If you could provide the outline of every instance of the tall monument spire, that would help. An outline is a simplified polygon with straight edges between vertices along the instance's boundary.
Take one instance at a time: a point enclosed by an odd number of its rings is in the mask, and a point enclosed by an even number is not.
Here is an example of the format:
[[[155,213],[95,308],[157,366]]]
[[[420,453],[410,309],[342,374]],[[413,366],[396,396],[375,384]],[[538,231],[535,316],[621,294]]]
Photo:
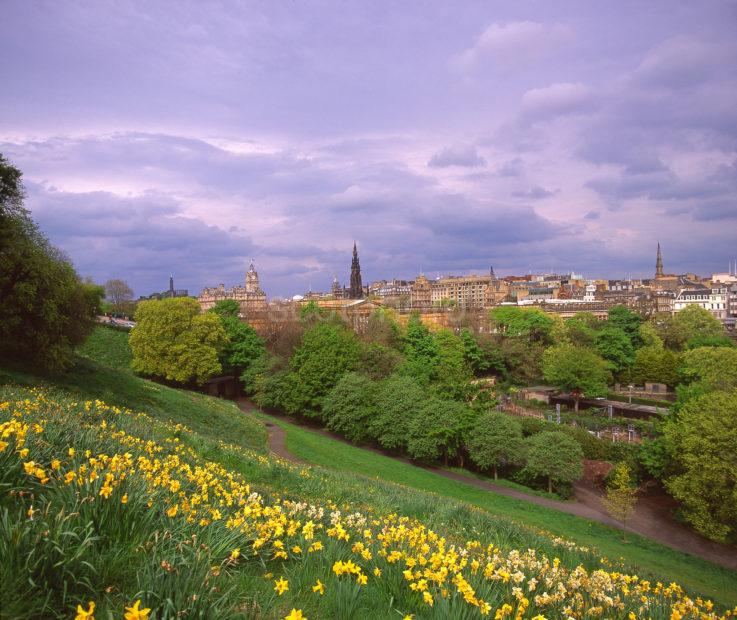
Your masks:
[[[663,277],[664,274],[663,269],[661,250],[659,242],[658,241],[657,248],[657,252],[656,267],[655,278]]]
[[[350,284],[349,297],[352,299],[363,299],[363,291],[359,260],[356,243],[354,240],[352,263],[351,267]]]

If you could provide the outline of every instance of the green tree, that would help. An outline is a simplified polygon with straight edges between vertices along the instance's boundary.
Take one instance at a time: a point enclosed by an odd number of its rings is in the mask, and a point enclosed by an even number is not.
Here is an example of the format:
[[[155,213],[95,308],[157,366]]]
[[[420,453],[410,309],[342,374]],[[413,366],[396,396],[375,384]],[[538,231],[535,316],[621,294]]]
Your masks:
[[[548,482],[548,492],[553,493],[553,483],[572,483],[583,475],[583,452],[578,442],[562,432],[554,431],[543,431],[526,439],[526,461],[525,470],[534,476],[546,477]]]
[[[616,327],[622,330],[626,334],[630,341],[633,349],[639,348],[642,344],[640,333],[640,326],[643,320],[641,315],[625,306],[620,305],[612,308],[608,311],[608,318],[607,325],[611,327]]]
[[[325,398],[323,406],[323,417],[329,429],[339,433],[351,441],[356,443],[365,442],[374,438],[370,428],[376,414],[375,396],[378,386],[366,376],[352,372],[345,373]]]
[[[685,517],[698,531],[710,538],[722,541],[737,531],[737,432],[737,391],[714,392],[692,399],[682,407],[676,420],[664,427],[665,436],[681,472],[666,481],[666,486],[676,499],[683,503]]]
[[[709,311],[696,305],[691,305],[678,312],[673,317],[673,323],[677,330],[681,332],[685,335],[685,347],[690,340],[699,338],[718,337],[724,335],[724,329],[720,321],[713,316]]]
[[[408,376],[394,375],[379,384],[375,395],[376,413],[371,422],[371,433],[383,448],[401,451],[406,450],[409,432],[409,427],[427,401],[426,392],[414,378]]]
[[[686,349],[693,349],[703,347],[721,347],[734,348],[737,346],[734,340],[725,334],[719,335],[706,335],[700,334],[689,339],[686,343]]]
[[[607,363],[598,355],[589,349],[567,345],[558,345],[547,349],[543,356],[543,373],[545,380],[557,387],[572,394],[575,400],[575,410],[578,411],[579,401],[582,395],[597,396],[602,396],[606,394],[611,375],[607,367]]]
[[[299,414],[315,418],[321,418],[321,409],[324,398],[337,383],[344,373],[357,369],[360,352],[359,343],[353,331],[339,324],[332,322],[322,323],[318,321],[304,332],[301,343],[290,360],[289,367],[294,377],[290,384],[291,390],[287,404],[287,412],[291,414]]]
[[[405,335],[403,339],[403,351],[405,359],[399,369],[400,373],[414,377],[423,384],[428,384],[435,375],[440,353],[437,343],[428,329],[421,321],[417,314],[413,314],[409,319]]]
[[[69,260],[59,251],[51,246],[23,206],[24,193],[21,172],[0,155],[0,343],[0,357],[30,364],[42,370],[57,371],[69,366],[73,360],[74,348],[84,342],[94,326],[104,292],[102,287],[81,281]]]
[[[585,312],[581,312],[567,319],[558,325],[553,334],[553,340],[560,343],[568,343],[576,346],[589,347],[593,347],[596,339],[599,322],[593,314]]]
[[[508,370],[509,376],[515,383],[524,385],[539,380],[542,375],[542,362],[544,347],[541,343],[528,343],[521,339],[515,338],[505,338],[500,342],[505,366]]]
[[[464,404],[454,401],[431,398],[424,405],[410,424],[407,449],[409,455],[414,459],[432,463],[442,458],[445,464],[456,457],[467,433],[473,422],[473,416],[471,410]]]
[[[403,361],[402,355],[394,348],[379,343],[371,342],[361,347],[358,365],[358,369],[364,374],[372,379],[377,381],[385,378],[391,375],[394,371]]]
[[[648,382],[662,383],[672,387],[678,383],[678,368],[680,361],[679,353],[657,346],[647,346],[636,350],[632,373],[632,381],[641,385]]]
[[[685,383],[696,384],[705,391],[722,390],[726,391],[737,388],[737,349],[717,347],[704,347],[686,351],[683,355],[680,371]]]
[[[395,320],[393,311],[382,308],[378,308],[372,312],[368,320],[365,331],[362,335],[366,341],[386,347],[398,349],[401,348],[401,336],[399,328]]]
[[[508,415],[498,412],[488,412],[479,416],[469,436],[468,447],[470,458],[483,470],[493,469],[494,479],[498,478],[497,466],[515,463],[520,463],[524,461],[524,445],[521,424],[515,419]]]
[[[595,334],[595,346],[600,355],[611,364],[612,369],[616,372],[620,372],[633,364],[635,353],[631,338],[621,328],[611,325],[606,325]]]
[[[522,308],[514,306],[497,306],[489,312],[490,322],[499,332],[509,337],[521,337],[530,342],[549,343],[556,323],[555,319],[541,310],[534,308]]]
[[[638,487],[633,483],[629,467],[624,462],[620,462],[613,471],[607,487],[605,495],[602,499],[602,503],[606,511],[616,520],[620,522],[626,527],[626,523],[629,519],[633,512],[637,501]]]
[[[183,383],[194,381],[200,384],[221,372],[222,368],[218,355],[227,342],[227,335],[217,315],[210,313],[201,314],[199,305],[196,300],[189,298],[169,298],[158,301],[147,301],[139,303],[135,314],[136,326],[130,334],[130,344],[133,355],[132,368],[137,372]]]
[[[438,352],[437,363],[431,376],[434,391],[440,398],[450,398],[462,401],[467,396],[473,375],[465,357],[466,351],[463,340],[447,329],[443,329],[434,334],[434,338]]]
[[[641,323],[639,331],[640,338],[643,347],[663,348],[664,344],[663,340],[660,336],[656,327],[651,321]]]
[[[218,317],[227,337],[227,341],[220,353],[220,360],[223,373],[235,375],[241,379],[246,393],[253,393],[256,388],[256,380],[259,374],[265,372],[267,363],[265,343],[252,326],[245,323],[238,318],[239,306],[235,300],[224,300],[217,303],[210,311]]]

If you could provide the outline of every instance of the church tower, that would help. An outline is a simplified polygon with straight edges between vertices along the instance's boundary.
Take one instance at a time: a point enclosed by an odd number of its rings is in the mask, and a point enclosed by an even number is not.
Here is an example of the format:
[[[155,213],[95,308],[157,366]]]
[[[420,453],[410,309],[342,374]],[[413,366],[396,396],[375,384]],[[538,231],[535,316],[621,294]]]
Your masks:
[[[655,279],[662,278],[664,274],[663,269],[661,250],[659,242],[658,241],[657,248],[657,253],[656,266]]]
[[[363,290],[360,267],[356,244],[354,240],[353,255],[351,268],[349,298],[352,299],[362,299],[364,295]]]

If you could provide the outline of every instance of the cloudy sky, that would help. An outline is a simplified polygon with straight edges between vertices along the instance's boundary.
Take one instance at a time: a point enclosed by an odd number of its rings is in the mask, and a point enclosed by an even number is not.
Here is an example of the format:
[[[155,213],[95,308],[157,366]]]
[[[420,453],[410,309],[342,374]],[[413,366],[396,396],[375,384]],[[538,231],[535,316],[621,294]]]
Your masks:
[[[737,5],[729,1],[442,1],[393,2],[274,0],[260,1],[4,0],[0,25],[0,151],[24,171],[30,210],[50,239],[70,256],[81,274],[100,280],[123,276],[140,295],[165,288],[172,272],[178,286],[197,294],[202,286],[239,283],[250,258],[254,258],[267,294],[282,295],[327,288],[334,274],[347,282],[352,241],[357,239],[365,280],[487,271],[490,264],[500,274],[574,270],[589,277],[653,274],[656,240],[662,242],[666,271],[723,272],[737,251]]]

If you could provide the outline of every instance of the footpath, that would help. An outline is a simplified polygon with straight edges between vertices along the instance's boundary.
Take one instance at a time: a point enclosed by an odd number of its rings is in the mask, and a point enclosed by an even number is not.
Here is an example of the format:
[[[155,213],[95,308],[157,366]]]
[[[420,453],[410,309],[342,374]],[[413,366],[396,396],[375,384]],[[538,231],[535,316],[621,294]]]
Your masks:
[[[415,467],[419,467],[443,477],[509,497],[599,522],[612,527],[642,535],[675,549],[704,559],[732,570],[737,570],[737,548],[706,539],[686,526],[676,522],[670,517],[671,503],[659,498],[641,497],[636,505],[634,513],[625,527],[606,513],[601,502],[601,494],[594,488],[581,481],[574,484],[575,501],[565,502],[529,494],[462,473],[419,464],[407,458],[388,454],[376,448],[364,446],[356,446],[339,435],[307,425],[302,425],[311,431],[341,442],[397,460]],[[291,462],[307,465],[311,464],[292,454],[286,447],[286,430],[274,422],[266,422],[269,450],[277,456]],[[237,402],[240,409],[246,413],[260,411],[250,400],[243,398]],[[288,423],[300,426],[298,421],[290,418]]]

